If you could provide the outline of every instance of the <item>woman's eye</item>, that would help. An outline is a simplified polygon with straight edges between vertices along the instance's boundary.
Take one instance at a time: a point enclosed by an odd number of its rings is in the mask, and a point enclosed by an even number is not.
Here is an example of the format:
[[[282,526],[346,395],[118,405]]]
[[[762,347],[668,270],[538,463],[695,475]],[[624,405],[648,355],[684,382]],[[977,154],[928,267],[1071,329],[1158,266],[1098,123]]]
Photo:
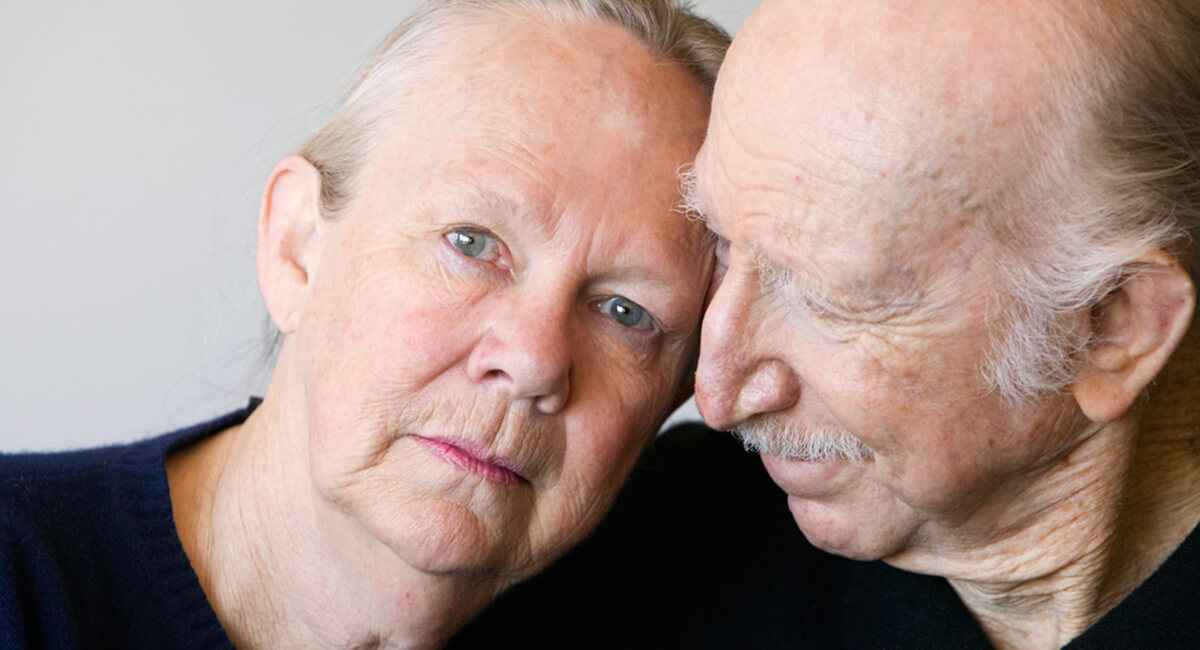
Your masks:
[[[621,296],[614,296],[600,303],[599,310],[623,326],[634,329],[643,330],[652,330],[655,326],[654,322],[648,312],[639,305]]]
[[[483,231],[472,229],[459,228],[452,230],[445,235],[446,239],[458,252],[467,257],[489,262],[496,261],[500,256],[499,244],[495,237]]]

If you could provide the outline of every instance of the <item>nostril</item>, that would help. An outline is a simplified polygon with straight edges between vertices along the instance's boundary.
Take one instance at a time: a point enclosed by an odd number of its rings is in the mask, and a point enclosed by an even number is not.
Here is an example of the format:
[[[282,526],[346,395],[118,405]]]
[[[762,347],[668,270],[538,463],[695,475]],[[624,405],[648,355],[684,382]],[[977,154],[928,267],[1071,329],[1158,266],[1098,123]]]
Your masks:
[[[507,376],[504,371],[497,369],[493,369],[484,373],[481,379],[484,381],[491,381],[505,379]]]

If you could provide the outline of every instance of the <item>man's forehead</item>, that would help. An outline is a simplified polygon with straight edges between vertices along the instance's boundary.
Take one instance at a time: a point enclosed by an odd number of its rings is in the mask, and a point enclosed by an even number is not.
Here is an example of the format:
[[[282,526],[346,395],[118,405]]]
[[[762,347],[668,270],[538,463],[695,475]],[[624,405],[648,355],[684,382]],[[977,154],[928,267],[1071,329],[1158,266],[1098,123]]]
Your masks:
[[[999,25],[1020,26],[1030,12],[1015,17],[981,2],[969,3],[975,12],[937,2],[906,3],[904,11],[889,3],[865,0],[850,7],[820,0],[802,3],[767,1],[738,36],[718,83],[707,140],[697,163],[697,193],[717,231],[729,231],[729,221],[763,213],[773,216],[772,236],[789,238],[802,249],[847,235],[860,241],[864,254],[922,245],[921,235],[943,237],[946,230],[984,216],[981,211],[1026,184],[1045,145],[1030,142],[1031,125],[1048,103],[1050,76],[1037,68],[1044,55],[1044,33],[1029,28],[1010,35],[995,31]]]
[[[912,296],[948,268],[962,263],[964,247],[978,243],[977,232],[986,198],[972,188],[967,177],[928,161],[915,161],[887,176],[833,177],[812,172],[808,166],[788,163],[785,156],[755,156],[743,151],[741,140],[710,136],[696,162],[690,200],[712,230],[758,260],[759,267],[786,267],[790,276],[807,289],[829,295],[853,295],[874,305]]]
[[[1043,25],[1053,14],[1028,2],[996,3],[974,0],[952,3],[930,0],[901,3],[868,0],[852,3],[813,0],[809,2],[769,1],[748,21],[730,51],[717,86],[713,109],[739,136],[754,128],[766,128],[774,138],[795,149],[828,137],[858,147],[854,164],[878,167],[891,160],[890,152],[906,154],[917,148],[969,148],[1018,136],[1015,128],[1043,109],[1062,76],[1062,45],[1055,49],[1053,31]]]

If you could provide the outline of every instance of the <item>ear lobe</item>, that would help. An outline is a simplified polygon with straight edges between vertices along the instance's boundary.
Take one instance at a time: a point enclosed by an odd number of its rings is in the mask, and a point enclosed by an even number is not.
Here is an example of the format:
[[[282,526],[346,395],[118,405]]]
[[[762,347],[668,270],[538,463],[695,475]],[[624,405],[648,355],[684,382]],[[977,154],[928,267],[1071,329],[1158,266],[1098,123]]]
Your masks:
[[[1086,417],[1097,423],[1114,421],[1126,414],[1143,391],[1162,370],[1184,336],[1192,321],[1195,305],[1195,287],[1190,277],[1178,262],[1162,251],[1154,251],[1140,258],[1131,277],[1093,311],[1094,343],[1088,351],[1085,363],[1071,390]]]
[[[321,178],[319,171],[303,157],[292,155],[281,160],[272,171],[263,193],[260,208],[256,262],[258,278],[265,305],[276,327],[284,334],[294,331],[299,324],[309,293],[320,252],[321,220],[320,200]]]

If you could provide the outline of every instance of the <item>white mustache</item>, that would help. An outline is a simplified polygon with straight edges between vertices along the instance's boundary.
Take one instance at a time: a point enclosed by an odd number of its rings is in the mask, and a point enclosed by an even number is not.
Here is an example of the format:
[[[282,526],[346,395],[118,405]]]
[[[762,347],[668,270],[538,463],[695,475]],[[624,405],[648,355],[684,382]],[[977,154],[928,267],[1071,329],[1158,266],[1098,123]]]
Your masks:
[[[810,462],[823,462],[837,460],[852,462],[863,462],[873,458],[873,451],[852,434],[847,431],[829,428],[809,428],[789,425],[776,419],[754,419],[738,424],[731,433],[742,442],[747,451],[759,453],[765,455]]]

